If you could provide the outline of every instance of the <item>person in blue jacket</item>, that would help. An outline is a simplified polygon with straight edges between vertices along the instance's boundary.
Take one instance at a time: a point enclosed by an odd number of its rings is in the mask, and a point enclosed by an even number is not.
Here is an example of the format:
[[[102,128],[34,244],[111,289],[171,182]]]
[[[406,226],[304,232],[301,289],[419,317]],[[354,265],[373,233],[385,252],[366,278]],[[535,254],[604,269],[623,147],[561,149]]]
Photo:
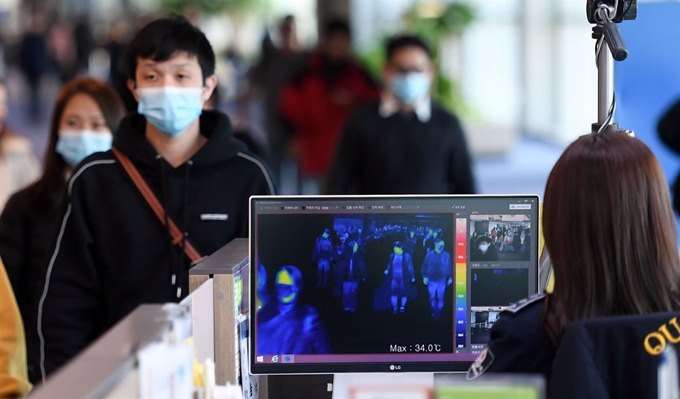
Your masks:
[[[331,354],[331,349],[327,334],[319,314],[314,307],[300,302],[300,295],[303,288],[303,275],[297,267],[291,265],[280,268],[275,278],[276,300],[272,301],[258,314],[257,347],[257,355],[288,355],[311,354]]]
[[[444,295],[447,286],[452,284],[453,265],[452,264],[451,256],[448,252],[444,251],[445,245],[443,238],[436,238],[434,246],[434,250],[427,254],[422,265],[421,274],[423,278],[423,283],[428,287],[432,316],[436,319],[440,319],[444,306]]]
[[[411,255],[404,251],[403,245],[400,241],[396,241],[393,248],[393,252],[390,256],[389,262],[384,272],[389,282],[391,302],[394,314],[398,312],[404,313],[406,305],[410,292],[411,283],[415,282],[415,276],[412,259]]]

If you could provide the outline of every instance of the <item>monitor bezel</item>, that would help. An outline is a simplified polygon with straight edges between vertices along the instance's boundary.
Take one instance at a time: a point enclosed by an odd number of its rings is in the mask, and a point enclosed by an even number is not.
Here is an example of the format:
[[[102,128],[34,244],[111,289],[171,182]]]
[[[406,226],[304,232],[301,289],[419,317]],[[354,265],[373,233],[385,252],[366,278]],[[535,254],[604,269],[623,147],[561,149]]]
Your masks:
[[[249,294],[248,300],[249,306],[248,358],[250,375],[322,374],[347,373],[396,373],[403,372],[461,373],[467,371],[473,361],[407,362],[343,363],[287,363],[285,366],[281,364],[257,363],[255,351],[253,347],[256,328],[252,304],[257,303],[257,280],[252,269],[252,262],[249,262],[250,271]],[[336,199],[340,201],[357,200],[405,199],[409,200],[448,199],[514,199],[535,199],[538,206],[534,211],[538,217],[535,229],[537,233],[537,243],[532,250],[536,260],[536,283],[535,292],[539,292],[540,286],[539,272],[540,260],[539,245],[542,232],[540,207],[541,201],[540,196],[536,194],[507,194],[500,195],[478,194],[468,195],[302,195],[268,196],[251,196],[249,200],[249,260],[255,259],[252,236],[253,222],[255,218],[254,203],[259,200],[286,201],[317,200],[330,201]]]

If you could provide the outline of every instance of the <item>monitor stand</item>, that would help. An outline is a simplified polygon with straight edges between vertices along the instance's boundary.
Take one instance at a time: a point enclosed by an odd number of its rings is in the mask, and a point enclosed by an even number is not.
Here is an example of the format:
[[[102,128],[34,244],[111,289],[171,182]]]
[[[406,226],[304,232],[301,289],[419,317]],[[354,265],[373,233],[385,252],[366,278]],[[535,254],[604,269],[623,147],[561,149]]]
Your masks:
[[[358,387],[380,387],[393,388],[396,386],[422,387],[429,392],[434,388],[434,373],[342,373],[340,374],[334,374],[332,399],[352,399],[350,396],[350,389]],[[376,397],[382,397],[379,391],[375,391]],[[362,398],[370,398],[370,396],[362,396]]]

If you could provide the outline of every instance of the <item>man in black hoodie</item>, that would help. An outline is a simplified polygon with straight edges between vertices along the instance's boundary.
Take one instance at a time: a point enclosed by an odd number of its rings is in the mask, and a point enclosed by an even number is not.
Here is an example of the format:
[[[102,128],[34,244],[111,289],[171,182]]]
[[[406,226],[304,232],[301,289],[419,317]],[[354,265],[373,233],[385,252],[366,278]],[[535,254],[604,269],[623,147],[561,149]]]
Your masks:
[[[68,185],[68,204],[46,276],[46,283],[39,302],[38,331],[41,343],[41,371],[43,378],[66,362],[140,304],[178,301],[187,294],[190,261],[183,248],[184,243],[191,243],[201,255],[209,255],[236,237],[248,237],[248,204],[250,195],[275,193],[266,165],[248,152],[244,144],[233,138],[229,120],[223,113],[201,110],[217,84],[214,74],[215,56],[206,36],[182,17],[155,20],[141,30],[131,44],[128,53],[129,88],[139,102],[138,114],[132,114],[123,119],[114,138],[113,148],[130,159],[169,216],[185,234],[183,239],[173,241],[166,226],[153,211],[123,167],[119,157],[111,151],[92,155],[77,167]]]

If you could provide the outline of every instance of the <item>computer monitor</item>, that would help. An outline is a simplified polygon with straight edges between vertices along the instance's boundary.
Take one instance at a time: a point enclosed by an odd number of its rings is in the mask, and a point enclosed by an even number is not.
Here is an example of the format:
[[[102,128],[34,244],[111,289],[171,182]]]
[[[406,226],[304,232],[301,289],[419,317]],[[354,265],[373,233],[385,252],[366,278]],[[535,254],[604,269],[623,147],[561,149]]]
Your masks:
[[[249,336],[251,372],[257,374],[370,372],[438,372],[465,371],[487,343],[490,329],[502,309],[538,291],[539,198],[535,195],[513,196],[479,196],[326,196],[252,197],[250,204],[251,327]]]

